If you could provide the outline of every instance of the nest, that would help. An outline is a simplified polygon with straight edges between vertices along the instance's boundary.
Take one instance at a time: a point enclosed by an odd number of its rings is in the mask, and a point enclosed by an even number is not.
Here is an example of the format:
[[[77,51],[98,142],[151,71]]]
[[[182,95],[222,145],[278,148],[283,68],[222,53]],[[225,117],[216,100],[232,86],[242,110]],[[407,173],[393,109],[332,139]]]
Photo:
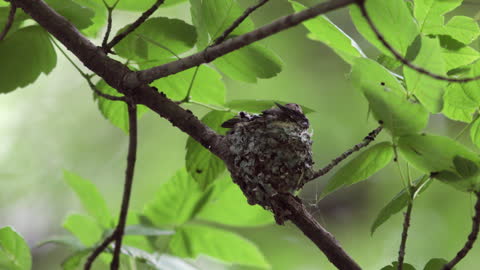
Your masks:
[[[312,147],[311,134],[308,129],[308,121],[304,115],[293,117],[284,110],[271,109],[260,115],[250,116],[244,113],[239,115],[226,136],[231,156],[231,163],[229,167],[234,181],[238,184],[251,205],[258,204],[269,210],[273,211],[278,219],[272,197],[280,193],[288,193],[293,194],[301,188],[313,175]]]

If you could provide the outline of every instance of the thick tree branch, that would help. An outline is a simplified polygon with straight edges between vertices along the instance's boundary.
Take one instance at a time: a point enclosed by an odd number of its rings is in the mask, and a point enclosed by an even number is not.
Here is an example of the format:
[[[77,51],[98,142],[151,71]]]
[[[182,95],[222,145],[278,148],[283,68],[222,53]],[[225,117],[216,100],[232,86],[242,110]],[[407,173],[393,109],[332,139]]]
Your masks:
[[[331,170],[337,165],[348,157],[352,154],[360,150],[365,147],[366,147],[373,141],[374,141],[378,134],[382,131],[383,127],[379,126],[368,134],[363,140],[362,142],[357,144],[343,153],[338,157],[331,161],[328,165],[316,172],[315,173],[311,179],[306,182],[308,182],[313,180],[328,173]]]
[[[422,74],[424,74],[435,79],[451,82],[465,83],[468,82],[478,80],[480,79],[480,76],[461,78],[454,78],[448,77],[438,74],[433,73],[419,66],[415,65],[406,59],[390,44],[386,40],[382,33],[380,33],[378,29],[373,22],[365,6],[365,0],[356,0],[363,16],[366,20],[370,27],[373,31],[378,39],[395,57],[398,60],[410,68]]]
[[[412,198],[407,207],[407,211],[404,215],[404,220],[402,233],[401,238],[401,242],[398,254],[398,270],[403,270],[404,259],[405,255],[406,243],[408,236],[408,230],[410,226],[411,214],[413,206]]]
[[[111,51],[112,48],[128,35],[136,29],[148,19],[159,7],[159,6],[163,4],[165,0],[157,0],[153,5],[138,18],[135,22],[131,24],[123,31],[115,36],[111,41],[106,44],[103,45],[103,49],[107,52]]]
[[[290,194],[278,194],[273,198],[276,202],[277,205],[290,213],[286,217],[293,222],[309,239],[317,245],[317,246],[338,269],[343,270],[361,270],[360,266],[346,253],[334,237],[319,224],[308,212],[299,199]]]
[[[246,9],[242,15],[233,22],[231,26],[226,29],[214,42],[212,45],[217,45],[223,42],[228,36],[230,34],[246,19],[249,15],[269,1],[270,0],[262,0],[257,3],[257,4],[250,7]]]
[[[476,204],[475,205],[475,214],[473,218],[472,219],[472,229],[470,234],[469,235],[465,244],[455,257],[443,267],[443,270],[450,270],[467,255],[470,250],[472,249],[473,245],[477,239],[477,237],[479,232],[480,222],[480,192],[476,192],[477,200]]]
[[[11,2],[10,4],[10,8],[8,17],[5,25],[1,33],[0,34],[0,41],[1,41],[5,38],[13,24],[17,7],[16,6],[14,2]]]
[[[199,65],[210,62],[224,55],[253,43],[299,24],[307,20],[327,12],[341,8],[355,2],[357,0],[330,0],[299,12],[291,15],[285,16],[269,24],[259,28],[253,31],[228,40],[216,46],[208,47],[204,50],[193,55],[159,66],[137,72],[134,74],[129,74],[126,82],[129,87],[134,87],[141,82],[151,82],[157,79],[168,76]]]

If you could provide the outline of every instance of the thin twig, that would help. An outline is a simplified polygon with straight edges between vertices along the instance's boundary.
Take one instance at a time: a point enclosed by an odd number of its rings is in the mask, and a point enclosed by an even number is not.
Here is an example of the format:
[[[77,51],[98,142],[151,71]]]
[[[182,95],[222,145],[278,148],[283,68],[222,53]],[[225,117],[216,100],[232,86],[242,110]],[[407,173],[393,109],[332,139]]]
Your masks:
[[[477,200],[476,204],[475,205],[475,214],[473,218],[472,219],[472,228],[471,232],[468,237],[466,242],[462,249],[461,249],[451,261],[444,265],[443,270],[449,270],[453,269],[454,266],[464,258],[471,249],[473,245],[477,239],[478,234],[480,225],[480,192],[476,192]]]
[[[364,0],[357,0],[359,6],[362,14],[380,42],[395,56],[395,58],[410,68],[422,74],[426,75],[435,79],[444,81],[453,82],[464,83],[472,81],[479,80],[480,79],[480,75],[478,76],[462,78],[454,78],[448,77],[438,74],[433,73],[419,66],[415,65],[408,60],[403,57],[392,45],[387,42],[384,36],[380,33],[378,29],[373,22],[366,9],[365,5]]]
[[[406,243],[408,235],[408,230],[410,226],[411,214],[413,206],[412,200],[411,198],[408,204],[406,214],[405,212],[404,217],[403,230],[401,236],[401,242],[398,254],[398,270],[403,270],[403,266],[405,254]]]
[[[119,3],[119,0],[115,0],[117,1],[111,6],[105,1],[107,0],[103,0],[103,2],[106,8],[108,13],[107,18],[107,25],[106,32],[103,39],[102,44],[102,48],[105,48],[107,45],[112,26],[112,15],[113,11],[118,3]],[[109,50],[105,50],[105,52],[109,53]]]
[[[5,25],[4,28],[0,34],[0,41],[1,41],[5,38],[13,24],[17,7],[16,8],[16,4],[14,2],[10,2],[10,8],[8,17]]]
[[[213,46],[217,45],[223,42],[228,36],[231,33],[252,13],[257,9],[264,5],[265,3],[269,1],[270,0],[261,0],[255,5],[248,7],[241,16],[234,21],[231,26],[226,29],[214,42],[212,45]]]
[[[326,166],[315,173],[313,177],[306,182],[311,181],[317,178],[326,174],[331,170],[337,165],[348,157],[352,154],[367,146],[373,141],[374,141],[378,134],[382,131],[383,127],[384,126],[379,126],[368,134],[363,140],[362,142],[349,149],[333,160]]]
[[[165,0],[158,0],[147,10],[133,23],[128,26],[125,30],[118,34],[109,42],[108,43],[105,41],[102,46],[105,51],[108,52],[117,44],[128,35],[136,29],[148,19],[159,7],[159,6],[163,4]]]
[[[123,193],[121,209],[118,223],[116,229],[115,247],[114,249],[113,258],[110,266],[111,270],[118,270],[119,266],[121,248],[127,217],[133,182],[134,171],[136,159],[137,139],[137,105],[132,101],[127,102],[129,123],[129,144],[127,160],[127,166],[125,176],[124,191]]]
[[[90,270],[95,260],[109,245],[109,244],[113,242],[116,238],[117,231],[115,230],[111,235],[104,239],[102,243],[95,248],[95,249],[89,256],[86,260],[84,267],[84,270]]]

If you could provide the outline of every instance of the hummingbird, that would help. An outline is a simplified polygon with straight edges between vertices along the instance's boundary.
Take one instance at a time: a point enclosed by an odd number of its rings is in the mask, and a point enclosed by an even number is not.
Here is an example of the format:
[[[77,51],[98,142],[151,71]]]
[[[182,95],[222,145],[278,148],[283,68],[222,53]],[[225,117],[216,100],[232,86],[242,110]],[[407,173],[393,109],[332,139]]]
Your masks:
[[[303,112],[301,107],[297,104],[293,103],[289,103],[284,105],[275,102],[275,106],[269,109],[262,111],[261,115],[255,114],[250,114],[245,112],[241,112],[235,117],[224,122],[221,126],[225,128],[232,128],[238,123],[242,123],[251,121],[258,118],[265,118],[275,120],[286,121],[295,123],[302,128],[307,129],[309,128],[309,122]]]

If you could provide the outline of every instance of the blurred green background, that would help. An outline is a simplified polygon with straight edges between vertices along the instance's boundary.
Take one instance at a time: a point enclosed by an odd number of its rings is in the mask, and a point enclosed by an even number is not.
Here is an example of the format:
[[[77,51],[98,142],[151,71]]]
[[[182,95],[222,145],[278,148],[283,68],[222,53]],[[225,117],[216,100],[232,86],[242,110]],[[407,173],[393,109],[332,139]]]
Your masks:
[[[112,210],[117,211],[121,196],[127,144],[127,136],[101,116],[86,83],[60,53],[58,65],[50,75],[41,77],[35,84],[0,97],[0,225],[11,225],[24,236],[32,248],[35,270],[57,269],[69,250],[49,245],[38,248],[35,244],[51,236],[65,233],[61,226],[62,219],[70,212],[82,212],[78,199],[63,181],[62,170],[67,169],[93,181],[106,197]],[[225,79],[228,89],[227,99],[275,99],[302,104],[314,109],[316,113],[309,115],[314,132],[314,159],[319,168],[362,139],[375,125],[373,120],[367,118],[368,106],[360,92],[352,88],[347,79],[349,66],[324,45],[307,39],[302,25],[261,41],[280,55],[285,63],[283,71],[276,77],[250,84]],[[371,236],[370,227],[378,212],[402,187],[397,167],[391,165],[369,180],[337,192],[318,203],[316,197],[331,173],[308,185],[301,194],[311,211],[364,269],[378,269],[396,260],[402,225],[402,215],[398,214]],[[459,192],[439,182],[434,182],[429,190],[415,201],[405,260],[421,270],[429,259],[437,257],[451,259],[463,244],[471,228],[473,197]],[[138,161],[131,209],[141,210],[144,203],[152,198],[160,185],[184,165],[185,147],[187,136],[154,113],[148,113],[140,120]],[[318,249],[292,224],[283,226],[273,225],[260,228],[238,229],[237,231],[258,245],[275,270],[335,269]],[[257,25],[262,25],[293,11],[287,1],[271,1],[267,6],[252,16]],[[348,10],[344,9],[327,15],[338,25],[355,39],[371,58],[378,54],[356,33],[349,19]],[[454,136],[463,128],[463,124],[452,122],[436,114],[430,118],[429,131],[444,135]],[[155,14],[190,20],[188,3],[173,7],[162,9]],[[459,264],[458,269],[478,269],[480,248],[477,244],[466,259]],[[114,12],[114,31],[135,19],[139,14],[123,12]],[[247,269],[239,266],[223,266],[201,258],[202,269]],[[466,4],[459,12],[472,17],[480,6]],[[200,116],[206,112],[202,107],[187,106]],[[241,0],[240,4],[245,7],[254,2]],[[310,6],[318,1],[301,1]],[[474,148],[464,135],[463,142]],[[383,134],[378,141],[389,138]]]

